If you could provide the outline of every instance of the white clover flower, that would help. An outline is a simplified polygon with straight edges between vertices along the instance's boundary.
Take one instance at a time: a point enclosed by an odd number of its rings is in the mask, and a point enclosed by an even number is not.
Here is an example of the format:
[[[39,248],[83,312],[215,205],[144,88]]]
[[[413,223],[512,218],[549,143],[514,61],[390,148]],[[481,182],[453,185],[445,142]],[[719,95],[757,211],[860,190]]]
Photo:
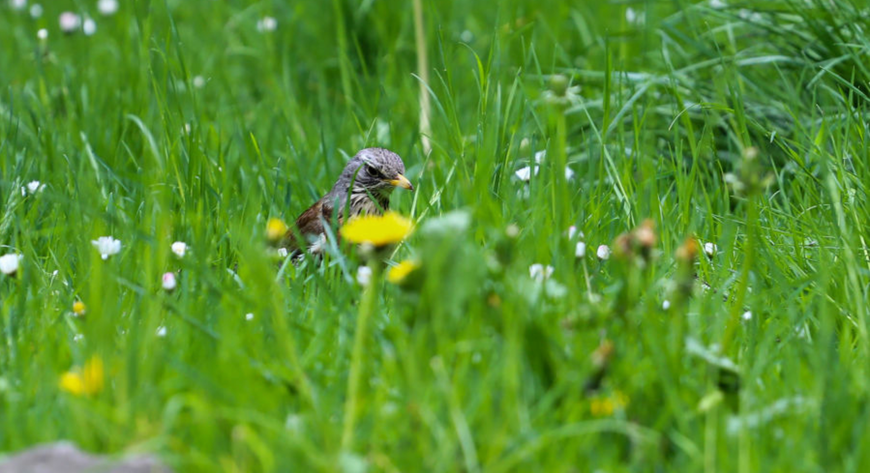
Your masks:
[[[82,27],[83,33],[87,36],[91,36],[95,34],[97,29],[96,24],[94,20],[90,18],[86,18],[83,23]]]
[[[65,33],[69,34],[74,32],[80,28],[81,24],[81,17],[74,13],[68,11],[60,14],[59,19],[59,26],[61,30]]]
[[[252,313],[249,313],[245,314],[245,319],[246,321],[250,321],[254,319],[254,314]]]
[[[259,32],[271,32],[277,29],[277,20],[270,16],[266,16],[259,20],[258,21],[256,27]]]
[[[177,242],[172,243],[171,248],[172,253],[173,253],[180,258],[184,257],[187,250],[188,250],[188,246],[185,242],[179,241],[175,241]]]
[[[37,31],[37,35],[38,39],[45,41],[48,37],[48,30],[44,28],[42,28]]]
[[[607,260],[610,258],[611,254],[611,249],[606,245],[600,245],[597,249],[597,250],[596,254],[599,260]]]
[[[0,256],[0,272],[6,275],[11,276],[15,274],[18,270],[20,261],[23,259],[23,255],[12,253]]]
[[[704,244],[704,252],[705,252],[707,256],[711,257],[715,255],[718,250],[718,246],[711,242],[708,242]]]
[[[165,272],[162,277],[162,288],[168,292],[172,292],[177,286],[177,282],[175,274],[171,272]]]
[[[579,259],[580,258],[584,258],[585,256],[586,250],[586,246],[585,242],[580,241],[576,243],[575,250],[575,257]]]
[[[671,304],[669,300],[664,300],[662,304],[662,308],[663,310],[667,310],[670,308]]]
[[[37,19],[41,17],[43,13],[43,7],[39,4],[34,4],[30,7],[29,12],[30,14],[33,19]]]
[[[9,4],[12,9],[15,10],[21,10],[25,8],[27,4],[27,0],[9,0]]]
[[[367,286],[370,282],[372,273],[372,269],[367,266],[360,266],[358,269],[356,278],[358,283],[363,286]]]
[[[746,311],[741,316],[743,320],[747,321],[751,320],[751,319],[753,315],[751,312],[752,311]]]
[[[155,332],[158,337],[165,337],[167,333],[167,330],[165,326],[162,325],[157,327],[156,332]]]
[[[107,260],[111,256],[120,252],[121,248],[121,241],[117,240],[110,236],[103,236],[91,241],[93,245],[100,253],[103,260]]]
[[[99,0],[97,4],[97,8],[102,15],[107,16],[112,15],[117,12],[119,4],[117,0]]]
[[[547,266],[537,263],[530,265],[529,269],[530,277],[538,281],[542,281],[549,278],[554,272],[554,267],[547,265]]]

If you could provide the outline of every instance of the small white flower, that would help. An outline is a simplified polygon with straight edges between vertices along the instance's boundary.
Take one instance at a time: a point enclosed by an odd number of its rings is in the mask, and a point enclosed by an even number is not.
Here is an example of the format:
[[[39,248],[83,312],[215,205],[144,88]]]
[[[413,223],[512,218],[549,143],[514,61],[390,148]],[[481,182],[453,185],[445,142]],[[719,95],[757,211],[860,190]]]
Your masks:
[[[30,8],[29,12],[32,18],[36,19],[41,17],[43,13],[43,7],[39,4],[33,4]]]
[[[27,4],[27,0],[9,0],[9,4],[12,9],[15,10],[21,10],[25,8]]]
[[[79,343],[77,342],[81,342],[84,338],[83,334],[77,334],[73,336],[73,341]]]
[[[532,174],[532,170],[530,166],[526,166],[516,171],[515,174],[521,181],[528,182],[530,179]],[[538,172],[538,168],[536,165],[534,169],[534,173],[536,176]]]
[[[625,13],[626,21],[630,24],[643,24],[645,21],[645,12],[636,12],[632,7],[627,8]]]
[[[252,313],[249,313],[245,314],[245,319],[246,321],[250,321],[254,319],[254,314]]]
[[[544,158],[545,158],[547,153],[545,149],[540,151],[536,152],[534,156],[535,163],[540,164]]]
[[[259,20],[258,21],[256,27],[259,32],[270,32],[276,30],[277,26],[277,21],[274,17],[266,16]]]
[[[166,327],[161,325],[156,329],[156,335],[159,337],[165,337],[167,332],[167,331]]]
[[[111,256],[120,252],[121,248],[121,241],[117,240],[110,236],[103,236],[91,241],[93,245],[99,252],[103,260],[107,260]]]
[[[532,264],[529,268],[530,277],[538,281],[542,281],[549,278],[554,272],[554,268],[548,265],[546,266],[536,263],[537,264]]]
[[[722,9],[727,7],[727,4],[722,0],[709,0],[709,7],[713,9]]]
[[[573,240],[577,233],[577,227],[573,225],[571,226],[570,226],[567,233],[568,233],[568,238],[569,240]]]
[[[597,249],[597,250],[596,254],[599,260],[607,260],[610,258],[611,254],[611,249],[606,245],[600,245]]]
[[[717,245],[711,242],[708,242],[704,244],[704,251],[707,255],[707,256],[711,257],[715,255],[718,249]]]
[[[60,14],[59,19],[59,26],[61,30],[65,33],[72,33],[79,29],[81,25],[81,17],[74,13],[66,11]]]
[[[97,6],[98,9],[101,14],[107,16],[112,15],[117,12],[119,4],[117,0],[99,0]]]
[[[13,253],[0,256],[0,272],[6,275],[12,276],[18,271],[20,262],[23,258],[23,255]]]
[[[22,195],[31,194],[35,194],[42,191],[46,185],[40,183],[39,181],[32,181],[28,183],[27,182],[26,186],[22,187]]]
[[[174,273],[170,272],[165,272],[162,277],[162,288],[168,292],[172,292],[177,286],[177,281]]]
[[[372,273],[372,269],[367,266],[360,266],[358,269],[356,278],[358,283],[363,286],[367,286],[370,282]]]
[[[572,179],[574,175],[574,171],[569,167],[566,166],[565,171],[565,179],[568,180]]]
[[[194,87],[197,88],[201,88],[205,86],[206,82],[206,80],[200,75],[198,75],[193,78],[192,82]]]
[[[175,241],[177,242],[172,243],[171,248],[172,253],[173,253],[180,258],[184,257],[187,250],[188,250],[188,246],[185,242],[179,241]]]
[[[95,34],[97,29],[96,24],[94,20],[90,18],[86,18],[84,21],[82,26],[83,32],[86,36],[91,36]]]
[[[741,316],[743,320],[747,321],[751,320],[752,316],[752,315],[751,311],[746,311]]]
[[[663,310],[667,310],[670,308],[671,304],[669,300],[664,300],[662,304],[662,308]]]
[[[48,37],[48,30],[44,28],[37,30],[37,35],[38,39],[42,40],[46,40]]]
[[[575,257],[579,259],[580,258],[584,258],[585,256],[586,250],[586,246],[585,242],[580,241],[576,243],[575,250]]]
[[[282,248],[278,248],[277,252],[280,258],[285,258],[287,257],[289,253],[287,249],[288,248],[280,247]]]

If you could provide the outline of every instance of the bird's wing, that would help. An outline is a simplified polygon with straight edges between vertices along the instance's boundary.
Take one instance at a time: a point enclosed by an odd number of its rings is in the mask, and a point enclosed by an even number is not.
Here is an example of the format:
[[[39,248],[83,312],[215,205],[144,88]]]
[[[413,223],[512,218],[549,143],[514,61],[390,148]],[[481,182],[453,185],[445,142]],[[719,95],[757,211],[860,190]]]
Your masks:
[[[285,240],[288,251],[292,252],[300,250],[305,245],[300,245],[295,235],[300,234],[305,238],[324,234],[324,222],[330,222],[332,215],[332,203],[328,201],[327,197],[324,197],[310,207],[299,216],[295,222],[295,229],[291,229],[287,234]]]

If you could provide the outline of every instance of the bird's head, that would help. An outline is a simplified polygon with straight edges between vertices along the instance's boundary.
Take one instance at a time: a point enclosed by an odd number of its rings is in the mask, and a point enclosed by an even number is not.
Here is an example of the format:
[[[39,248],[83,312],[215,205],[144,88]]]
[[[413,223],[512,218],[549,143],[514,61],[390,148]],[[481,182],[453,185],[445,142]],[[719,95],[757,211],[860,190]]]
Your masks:
[[[342,178],[354,181],[354,190],[366,191],[374,193],[388,194],[397,187],[409,190],[414,189],[409,180],[404,176],[405,166],[400,156],[393,152],[382,148],[367,148],[358,152],[356,156],[349,162],[342,174]],[[356,174],[355,181],[352,177]]]

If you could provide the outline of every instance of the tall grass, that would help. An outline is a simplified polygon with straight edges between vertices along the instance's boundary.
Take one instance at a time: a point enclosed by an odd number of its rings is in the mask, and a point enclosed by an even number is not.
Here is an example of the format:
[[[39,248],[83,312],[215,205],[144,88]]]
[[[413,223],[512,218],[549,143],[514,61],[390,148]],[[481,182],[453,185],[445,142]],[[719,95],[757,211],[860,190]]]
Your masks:
[[[0,10],[0,252],[24,255],[17,275],[0,277],[0,449],[10,452],[64,438],[97,452],[153,451],[180,471],[384,470],[467,471],[863,471],[867,463],[868,227],[867,15],[861,2],[650,2],[620,3],[507,0],[499,3],[423,0],[419,25],[410,9],[395,2],[168,2],[124,2],[116,15],[102,17],[91,2],[46,2],[40,19],[4,4]],[[322,263],[285,264],[265,242],[266,221],[277,217],[289,222],[330,188],[347,159],[364,146],[386,146],[403,156],[416,192],[395,192],[391,206],[417,220],[417,230],[386,263],[414,258],[421,266],[403,286],[383,282],[366,292],[355,279],[361,260],[352,248],[333,248]],[[94,396],[74,396],[58,388],[60,375],[98,355],[105,363],[105,387]],[[89,14],[99,25],[95,35],[60,33],[56,20],[63,9]],[[106,234],[122,240],[122,252],[104,261],[90,242]],[[637,239],[618,239],[650,219],[657,239],[650,252]],[[426,154],[419,106],[432,102]],[[161,274],[177,271],[178,287],[171,293],[161,288]],[[421,42],[429,58],[428,82],[417,68]],[[266,15],[277,19],[277,29],[260,33],[255,25]],[[549,278],[529,276],[535,263],[554,267]],[[183,259],[169,251],[174,240],[191,246]],[[47,186],[32,195],[21,188],[35,179]],[[609,260],[595,258],[599,244],[615,249]],[[71,313],[74,300],[88,307],[82,318]],[[578,240],[587,244],[585,257],[574,257]],[[528,183],[515,173],[530,165]],[[693,259],[689,237],[700,244]],[[572,224],[583,236],[567,237]]]

